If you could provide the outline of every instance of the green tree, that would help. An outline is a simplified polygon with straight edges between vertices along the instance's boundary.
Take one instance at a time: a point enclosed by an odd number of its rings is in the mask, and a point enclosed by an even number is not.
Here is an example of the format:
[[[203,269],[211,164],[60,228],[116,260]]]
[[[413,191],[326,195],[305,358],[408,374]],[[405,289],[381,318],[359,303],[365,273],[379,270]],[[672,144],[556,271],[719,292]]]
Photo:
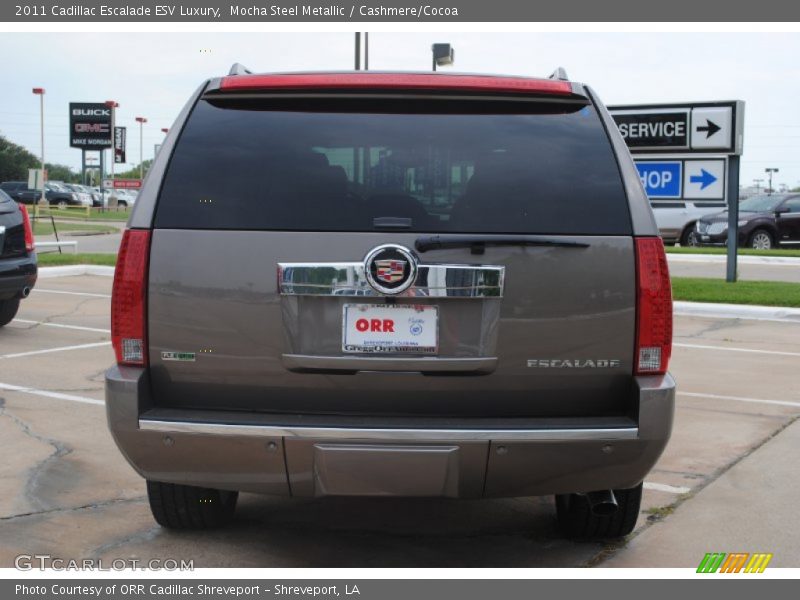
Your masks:
[[[40,162],[38,158],[23,147],[13,143],[8,140],[4,136],[0,135],[0,182],[7,181],[27,181],[28,177],[28,169],[40,167]]]
[[[80,174],[73,171],[69,166],[57,164],[46,163],[45,165],[47,169],[48,179],[54,181],[62,181],[68,183],[80,183]]]
[[[115,173],[115,178],[120,179],[138,179],[140,176],[140,169],[138,164],[126,171]],[[144,172],[146,174],[152,164],[152,158],[144,161],[143,160]]]

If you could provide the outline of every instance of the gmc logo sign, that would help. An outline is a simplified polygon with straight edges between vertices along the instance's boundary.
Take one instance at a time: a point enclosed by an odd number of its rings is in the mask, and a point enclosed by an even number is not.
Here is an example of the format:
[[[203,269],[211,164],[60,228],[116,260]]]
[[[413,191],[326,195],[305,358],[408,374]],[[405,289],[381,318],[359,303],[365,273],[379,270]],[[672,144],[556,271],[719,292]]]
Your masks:
[[[75,123],[74,128],[76,133],[99,133],[110,134],[110,128],[108,125],[100,123]]]

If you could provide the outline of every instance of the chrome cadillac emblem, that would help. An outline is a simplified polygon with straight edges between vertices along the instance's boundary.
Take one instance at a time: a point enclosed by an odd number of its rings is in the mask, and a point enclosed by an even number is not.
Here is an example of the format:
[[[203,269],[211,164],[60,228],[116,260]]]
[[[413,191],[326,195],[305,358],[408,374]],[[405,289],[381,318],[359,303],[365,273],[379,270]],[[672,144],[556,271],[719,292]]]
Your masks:
[[[402,260],[390,259],[375,261],[376,269],[376,279],[385,283],[395,283],[402,280],[405,276],[405,269],[407,262]]]
[[[375,248],[365,257],[365,271],[367,280],[372,287],[381,294],[392,295],[399,294],[411,287],[416,279],[417,269],[417,261],[411,251],[401,245],[387,244]]]

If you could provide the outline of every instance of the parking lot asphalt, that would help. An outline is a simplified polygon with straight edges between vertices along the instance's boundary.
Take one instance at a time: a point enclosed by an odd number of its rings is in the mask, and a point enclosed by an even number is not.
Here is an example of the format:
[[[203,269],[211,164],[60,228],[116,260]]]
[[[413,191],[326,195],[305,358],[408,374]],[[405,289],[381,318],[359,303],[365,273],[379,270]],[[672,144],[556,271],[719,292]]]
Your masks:
[[[644,503],[636,532],[623,544],[575,543],[561,539],[556,531],[552,498],[456,501],[443,499],[268,498],[242,493],[235,523],[227,529],[198,533],[165,531],[156,525],[149,512],[143,483],[118,452],[107,429],[103,404],[103,372],[114,361],[108,328],[111,277],[84,275],[41,280],[13,323],[0,330],[0,434],[5,455],[0,464],[0,567],[12,566],[16,555],[42,553],[62,558],[193,559],[195,567],[451,567],[696,566],[705,552],[773,552],[772,566],[800,566],[796,540],[798,485],[793,471],[800,438],[800,369],[800,322],[677,316],[672,371],[680,387],[672,442],[646,482]]]

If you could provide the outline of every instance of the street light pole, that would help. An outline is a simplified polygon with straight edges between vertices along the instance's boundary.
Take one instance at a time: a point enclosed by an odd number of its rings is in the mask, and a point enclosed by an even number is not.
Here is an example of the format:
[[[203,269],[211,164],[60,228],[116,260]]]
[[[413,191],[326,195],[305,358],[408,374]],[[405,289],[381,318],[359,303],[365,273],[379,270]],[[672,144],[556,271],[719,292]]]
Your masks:
[[[775,173],[779,172],[779,168],[766,168],[765,171],[768,175],[769,183],[768,195],[773,193],[772,182],[773,173]]]
[[[143,117],[136,117],[136,122],[138,122],[140,126],[140,179],[143,179],[143,124],[147,122],[147,119]]]
[[[40,190],[41,194],[37,205],[45,198],[45,188],[44,184],[45,174],[45,158],[44,123],[44,100],[45,88],[33,88],[33,94],[39,95],[40,99],[41,138],[41,173]],[[34,216],[37,214],[37,208],[36,204],[33,208]]]
[[[115,101],[109,100],[104,103],[111,111],[111,174],[112,187],[109,196],[109,201],[114,189],[116,154],[115,119],[115,113],[116,109],[120,105]],[[101,188],[101,195],[103,192],[103,188]],[[103,202],[105,205],[105,198],[103,198]]]

